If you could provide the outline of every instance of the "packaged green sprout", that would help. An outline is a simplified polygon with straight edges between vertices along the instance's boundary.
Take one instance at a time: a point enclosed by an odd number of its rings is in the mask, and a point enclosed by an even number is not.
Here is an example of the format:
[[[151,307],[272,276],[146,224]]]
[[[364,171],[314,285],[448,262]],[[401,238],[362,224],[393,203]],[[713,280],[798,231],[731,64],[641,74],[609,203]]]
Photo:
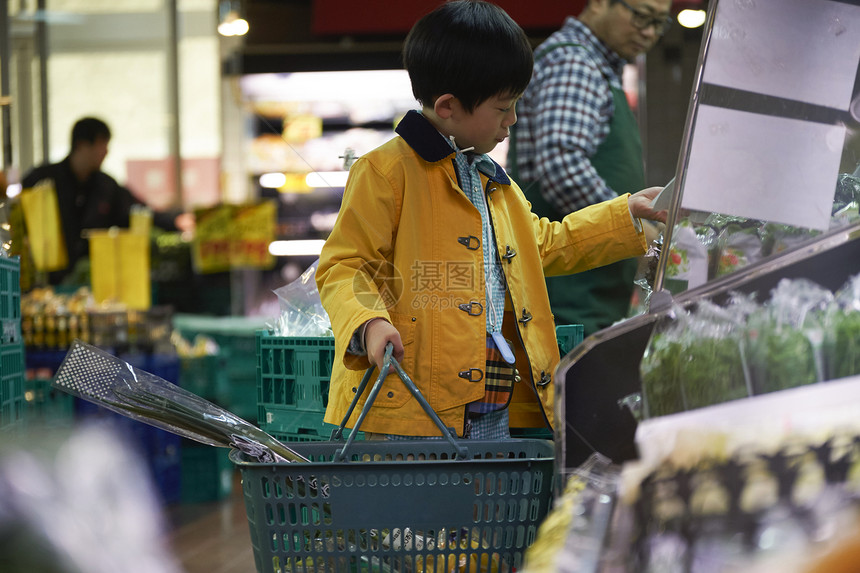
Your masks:
[[[851,278],[836,294],[834,303],[831,307],[831,311],[827,315],[828,323],[825,332],[824,357],[826,379],[836,379],[860,374],[860,274]]]
[[[740,340],[743,334],[743,323],[736,320],[730,311],[706,300],[699,302],[696,311],[691,318],[689,327],[683,334],[683,354],[679,364],[679,376],[681,380],[682,399],[686,409],[694,409],[750,396],[741,359]]]
[[[789,280],[784,278],[772,292],[770,301],[749,317],[745,346],[745,358],[755,394],[761,394],[818,382],[824,379],[823,366],[824,312],[833,296],[829,291],[805,279]]]
[[[645,352],[640,370],[641,374],[646,417],[656,417],[750,396],[750,389],[744,373],[739,342],[742,337],[743,321],[738,319],[734,312],[720,307],[706,300],[699,302],[692,313],[679,308],[673,311],[671,320],[658,326]]]
[[[671,314],[657,325],[646,349],[640,367],[645,418],[661,416],[683,411],[684,405],[681,395],[678,367],[683,351],[681,343],[678,339],[688,320],[688,313],[680,307],[676,307]]]

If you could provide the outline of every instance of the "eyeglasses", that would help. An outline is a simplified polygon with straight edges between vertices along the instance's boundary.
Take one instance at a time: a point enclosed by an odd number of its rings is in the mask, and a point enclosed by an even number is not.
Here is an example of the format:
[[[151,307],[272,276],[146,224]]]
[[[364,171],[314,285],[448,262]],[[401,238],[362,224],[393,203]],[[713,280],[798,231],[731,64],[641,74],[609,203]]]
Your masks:
[[[631,12],[631,24],[636,28],[640,30],[653,26],[656,34],[662,36],[669,28],[673,20],[669,17],[661,18],[655,18],[636,9],[623,0],[616,0]]]

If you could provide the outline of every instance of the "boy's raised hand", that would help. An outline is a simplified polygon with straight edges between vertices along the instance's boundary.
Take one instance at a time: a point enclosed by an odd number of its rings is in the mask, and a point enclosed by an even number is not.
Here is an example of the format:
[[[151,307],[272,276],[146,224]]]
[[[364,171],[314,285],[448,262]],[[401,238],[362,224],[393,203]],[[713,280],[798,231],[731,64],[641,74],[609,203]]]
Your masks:
[[[667,214],[667,210],[656,210],[650,207],[653,200],[661,191],[663,187],[650,187],[642,190],[629,196],[628,201],[629,210],[634,218],[644,219],[656,221],[666,223]]]
[[[367,352],[368,359],[371,364],[381,369],[384,360],[385,348],[389,342],[393,344],[393,351],[392,356],[398,363],[402,361],[404,354],[404,349],[400,334],[395,327],[386,320],[381,318],[377,318],[371,320],[367,325],[364,333],[365,341],[365,348]]]

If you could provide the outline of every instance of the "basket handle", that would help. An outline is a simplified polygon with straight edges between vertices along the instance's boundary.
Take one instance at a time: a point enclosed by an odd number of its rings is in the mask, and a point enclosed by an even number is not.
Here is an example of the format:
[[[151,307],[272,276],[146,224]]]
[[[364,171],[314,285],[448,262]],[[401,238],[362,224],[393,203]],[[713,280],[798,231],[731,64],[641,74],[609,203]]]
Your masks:
[[[377,379],[371,389],[364,406],[344,446],[336,452],[335,457],[336,461],[345,461],[347,450],[351,445],[363,421],[381,388],[390,366],[394,368],[403,383],[420,404],[422,408],[440,429],[443,435],[453,447],[458,458],[465,460],[468,456],[468,449],[458,444],[455,439],[453,430],[447,428],[432,408],[414,383],[393,356],[393,344],[388,343],[385,351],[383,364]],[[331,440],[341,440],[343,430],[355,407],[359,398],[366,387],[374,368],[372,365],[365,373],[345,416],[339,427],[332,431]]]

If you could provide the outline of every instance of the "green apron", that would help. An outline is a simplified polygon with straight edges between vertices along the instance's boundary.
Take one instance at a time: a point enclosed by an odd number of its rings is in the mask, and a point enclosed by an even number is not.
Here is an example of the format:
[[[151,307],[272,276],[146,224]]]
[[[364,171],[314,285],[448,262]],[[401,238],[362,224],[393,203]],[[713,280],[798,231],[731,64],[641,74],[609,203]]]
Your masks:
[[[585,337],[628,316],[631,298],[634,288],[633,282],[637,266],[637,259],[627,259],[613,264],[572,275],[546,278],[546,284],[556,325],[583,324]],[[608,135],[590,159],[597,172],[618,195],[639,191],[645,187],[641,140],[636,119],[622,89],[612,87],[614,110]],[[536,214],[560,221],[565,214],[559,212],[547,202],[540,190],[539,182],[532,182],[522,187]],[[540,57],[558,46],[575,44],[558,44],[539,52]]]

